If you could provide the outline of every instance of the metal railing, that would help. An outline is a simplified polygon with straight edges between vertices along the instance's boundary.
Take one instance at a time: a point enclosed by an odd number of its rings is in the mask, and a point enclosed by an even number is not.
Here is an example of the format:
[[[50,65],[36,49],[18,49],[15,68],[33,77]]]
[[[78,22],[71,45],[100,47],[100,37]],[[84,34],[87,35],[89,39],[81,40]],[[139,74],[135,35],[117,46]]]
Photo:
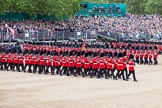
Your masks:
[[[88,39],[96,39],[97,36],[102,35],[107,37],[116,39],[120,41],[120,40],[133,39],[131,38],[139,40],[142,39],[148,40],[153,39],[158,40],[162,40],[162,33],[159,33],[154,36],[152,36],[148,34],[145,33],[141,34],[126,34],[126,33],[121,35],[120,33],[109,32],[105,31],[103,32],[99,32],[96,30],[77,31],[56,31],[44,30],[42,31],[36,31],[18,32],[10,33],[8,32],[0,31],[0,42],[2,42],[2,43],[6,41],[10,42],[14,40],[23,40],[23,41],[27,40],[44,41],[49,40],[47,41],[58,40],[62,40],[75,39],[73,40],[79,39],[83,39],[85,36]]]

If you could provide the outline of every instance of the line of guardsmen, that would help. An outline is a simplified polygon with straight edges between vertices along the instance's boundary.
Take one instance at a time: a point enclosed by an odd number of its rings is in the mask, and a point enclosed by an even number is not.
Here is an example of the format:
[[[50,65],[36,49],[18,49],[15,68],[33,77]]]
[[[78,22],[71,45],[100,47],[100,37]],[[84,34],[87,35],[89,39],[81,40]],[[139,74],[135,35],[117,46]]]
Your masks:
[[[37,69],[41,75],[42,71],[43,72],[48,75],[49,70],[51,70],[50,74],[54,74],[54,73],[62,75],[64,74],[69,75],[81,75],[84,77],[88,75],[91,77],[95,76],[99,78],[105,76],[105,78],[109,78],[112,77],[115,79],[120,78],[122,75],[123,80],[127,80],[129,75],[126,69],[127,65],[122,64],[122,69],[117,68],[120,66],[120,61],[124,62],[125,61],[129,64],[129,61],[131,57],[133,59],[132,63],[136,62],[140,64],[149,64],[149,65],[153,63],[152,58],[154,61],[154,65],[158,64],[157,59],[158,54],[158,50],[161,50],[162,47],[155,48],[151,45],[147,47],[151,47],[153,48],[145,49],[134,49],[133,47],[125,48],[121,47],[120,44],[128,46],[128,44],[124,43],[112,43],[113,47],[108,49],[104,48],[95,48],[87,47],[86,51],[81,51],[83,50],[79,47],[80,48],[72,47],[59,47],[56,45],[50,46],[46,45],[42,45],[24,44],[24,56],[21,54],[15,54],[17,53],[11,54],[1,54],[0,57],[1,69],[11,70],[15,71],[15,67],[17,71],[26,71],[27,68],[29,72],[37,73]],[[112,68],[114,69],[108,69],[108,65],[109,63],[107,59],[112,59],[113,63],[112,64]],[[78,57],[82,58],[81,59],[81,63],[77,64],[76,64],[77,59],[73,59]],[[127,68],[129,69],[129,73],[133,73],[134,69],[134,66]],[[136,81],[135,75],[135,71],[133,77],[134,75],[134,81]],[[93,59],[96,58],[97,64],[96,61],[93,65],[93,62],[96,60]],[[124,59],[122,58],[127,58],[127,60],[122,60]],[[53,58],[57,58],[58,60],[53,59]],[[105,65],[99,65],[101,64],[99,63],[103,64]],[[80,65],[82,67],[77,67]],[[145,46],[147,45],[141,44]],[[45,56],[48,55],[50,56]],[[96,68],[95,66],[96,63]]]
[[[1,69],[9,71],[9,70],[21,72],[22,71],[26,72],[26,69],[28,69],[28,72],[31,73],[36,73],[38,69],[38,73],[41,74],[43,73],[46,74],[50,73],[52,75],[57,74],[71,76],[69,75],[79,76],[77,75],[82,75],[82,77],[90,76],[91,78],[95,77],[99,78],[104,77],[107,79],[113,77],[113,79],[117,80],[117,79],[122,77],[123,80],[128,80],[131,74],[133,74],[133,77],[134,81],[137,81],[135,75],[135,67],[134,69],[135,63],[131,59],[129,60],[126,56],[118,59],[117,58],[107,57],[98,57],[98,56],[91,58],[93,57],[87,56],[89,57],[77,56],[55,56],[47,55],[49,56],[43,55],[39,55],[27,54],[23,56],[22,54],[12,54],[10,53],[6,55],[4,53],[0,55],[0,57]],[[129,71],[126,70],[128,69]]]
[[[37,54],[43,54],[58,55],[67,56],[75,55],[80,56],[80,55],[84,56],[85,54],[85,57],[90,56],[94,57],[99,55],[101,57],[107,56],[110,57],[118,57],[116,58],[127,56],[127,58],[132,58],[134,62],[139,63],[137,64],[142,64],[146,65],[147,64],[152,65],[154,62],[154,65],[158,64],[157,57],[158,57],[158,53],[160,49],[141,49],[140,50],[136,49],[131,49],[133,48],[127,49],[120,48],[116,49],[110,48],[109,49],[97,48],[87,48],[86,51],[82,51],[82,49],[81,48],[77,48],[63,47],[60,48],[56,46],[37,45],[27,44],[28,45],[24,45],[24,51],[26,55],[26,53]]]

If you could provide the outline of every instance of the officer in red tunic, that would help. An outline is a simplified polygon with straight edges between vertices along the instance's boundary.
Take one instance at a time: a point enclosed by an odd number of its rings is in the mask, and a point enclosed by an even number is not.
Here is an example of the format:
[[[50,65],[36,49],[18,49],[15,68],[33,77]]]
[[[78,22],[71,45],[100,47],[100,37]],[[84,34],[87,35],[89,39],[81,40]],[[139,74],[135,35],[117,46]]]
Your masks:
[[[135,74],[134,64],[135,65],[132,59],[128,61],[128,65],[129,73],[127,77],[128,80],[131,74],[133,74],[133,78],[135,82],[137,82]]]
[[[34,65],[33,55],[31,55],[33,54],[29,55],[29,67],[28,72],[31,73],[32,73],[33,63]]]
[[[128,59],[125,57],[122,58],[123,62],[124,71],[126,76],[128,75],[127,67],[127,63]]]
[[[90,73],[90,77],[92,78],[97,75],[98,71],[99,63],[98,64],[97,59],[93,59],[92,62],[92,71]]]
[[[135,53],[136,63],[139,64],[139,59],[140,53],[139,51],[136,55]]]
[[[142,51],[140,54],[140,64],[143,64],[143,59],[144,53]]]
[[[83,65],[82,60],[79,56],[77,59],[76,66],[75,65],[76,69],[76,70],[74,74],[76,76],[81,74],[82,72],[82,67]]]
[[[122,60],[119,59],[117,63],[117,69],[116,80],[119,76],[120,78],[120,73],[122,76],[124,81],[125,79],[126,81],[124,74],[124,66]]]
[[[148,54],[147,50],[144,54],[144,65],[147,64],[148,64]]]
[[[11,71],[13,66],[13,61],[12,54],[10,52],[7,56],[7,63],[8,63],[7,67],[7,71],[9,71],[9,67]]]
[[[22,54],[21,54],[19,55],[18,56],[18,71],[20,72],[24,70],[24,63]],[[20,70],[20,68],[21,68],[21,69]]]
[[[67,57],[63,57],[61,61],[62,69],[62,71],[60,73],[61,77],[63,74],[67,74],[65,75],[69,76],[69,72],[67,72],[68,68],[67,61]]]
[[[109,75],[113,74],[114,68],[114,64],[111,56],[107,61],[107,67],[106,65],[107,70],[105,74],[105,78],[107,79],[111,76]],[[109,73],[111,72],[111,74]]]
[[[27,53],[24,57],[25,64],[24,68],[24,72],[26,72],[26,71],[27,65],[29,69],[29,55]]]
[[[91,64],[90,60],[91,59],[87,57],[87,58],[84,59],[84,72],[82,73],[82,77],[84,77],[88,75],[88,73],[90,73]]]
[[[40,57],[39,68],[39,74],[42,74],[44,71],[44,74],[48,74],[47,73],[45,70],[45,55],[41,55]]]
[[[115,71],[117,70],[117,63],[118,59],[114,58],[113,63],[114,67],[112,73],[110,75],[111,78],[113,75],[113,79],[116,79]]]
[[[51,75],[54,75],[54,73],[52,73],[52,59],[50,55],[48,55],[46,59],[46,72],[49,73],[49,69],[51,69]]]
[[[7,60],[6,56],[8,56],[4,53],[2,53],[1,56],[1,70],[5,70],[7,66]]]
[[[52,72],[55,72],[55,68],[56,70],[56,74],[61,74],[60,67],[61,69],[61,62],[59,58],[57,57],[59,56],[55,56],[53,59],[53,67]]]
[[[15,70],[14,71],[15,67],[16,67],[17,72],[18,70],[18,57],[16,52],[13,56],[13,68],[12,68],[14,72]]]
[[[104,60],[102,58],[99,62],[99,69],[98,73],[97,78],[100,78],[105,74],[106,70],[106,64]]]
[[[152,53],[151,53],[147,56],[149,56],[149,65],[152,65],[153,61],[152,60]]]
[[[34,59],[33,65],[34,63],[33,68],[33,73],[36,73],[37,69],[38,68],[39,68],[39,56],[41,55],[36,55],[32,58]],[[40,69],[38,69],[38,70],[39,70]]]
[[[153,52],[154,64],[155,65],[159,64],[158,63],[157,59],[158,55],[158,53],[159,52],[155,51]]]
[[[68,72],[67,70],[68,74],[73,75],[74,73],[74,59],[71,57],[70,57],[67,64],[68,66]]]

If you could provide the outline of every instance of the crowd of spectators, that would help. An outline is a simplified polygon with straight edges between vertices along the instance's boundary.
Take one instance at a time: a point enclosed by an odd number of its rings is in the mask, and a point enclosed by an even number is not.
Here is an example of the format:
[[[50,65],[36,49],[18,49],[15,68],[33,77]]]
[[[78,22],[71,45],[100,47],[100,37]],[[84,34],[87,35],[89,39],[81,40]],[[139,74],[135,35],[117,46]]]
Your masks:
[[[83,17],[79,16],[69,19],[71,20],[65,21],[49,21],[45,20],[35,21],[31,20],[19,21],[9,21],[1,20],[0,23],[0,31],[3,32],[7,32],[6,25],[7,25],[15,31],[15,32],[20,33],[32,32],[36,32],[47,31],[45,32],[49,34],[52,33],[54,34],[57,31],[66,31],[71,32],[78,31],[85,32],[92,31],[90,32],[95,31],[95,33],[102,33],[102,32],[106,33],[107,36],[117,35],[123,37],[147,38],[151,38],[162,39],[162,16],[160,15],[128,15],[130,16],[122,17],[108,17],[98,16],[90,17],[92,16],[87,17]]]

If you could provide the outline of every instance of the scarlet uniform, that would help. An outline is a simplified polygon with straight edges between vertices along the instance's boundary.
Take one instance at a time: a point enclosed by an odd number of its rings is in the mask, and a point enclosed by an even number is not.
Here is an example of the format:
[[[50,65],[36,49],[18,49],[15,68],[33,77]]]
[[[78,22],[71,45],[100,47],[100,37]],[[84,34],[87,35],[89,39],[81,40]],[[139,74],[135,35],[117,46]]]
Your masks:
[[[6,62],[6,55],[3,53],[1,56],[1,62],[4,63]]]
[[[89,58],[85,58],[84,61],[84,73],[81,75],[84,77],[88,75],[88,72],[90,72],[91,64]]]
[[[26,72],[26,67],[29,66],[29,55],[27,53],[24,57],[25,64],[24,68],[24,72]]]
[[[31,73],[32,73],[32,68],[34,63],[33,56],[34,55],[29,55],[29,67],[28,72]]]
[[[56,74],[60,73],[60,69],[61,65],[59,58],[55,56],[53,56],[53,66],[52,73],[54,73],[55,69],[57,69]]]
[[[134,81],[138,81],[136,79],[134,66],[135,65],[133,61],[131,59],[128,63],[129,67],[128,65],[129,69],[128,67],[129,71],[129,73],[127,77],[129,80],[129,77],[132,73],[133,75]]]
[[[25,61],[25,64],[28,65],[29,63],[29,55],[27,53],[24,57]]]
[[[105,78],[107,79],[111,76],[112,73],[113,75],[113,70],[114,66],[112,58],[109,58],[108,57],[106,66],[107,70],[105,72]],[[111,70],[111,74],[110,73]]]
[[[98,72],[98,76],[96,77],[100,78],[104,75],[102,74],[105,74],[106,69],[105,71],[106,68],[106,65],[103,59],[101,59],[99,63],[99,68],[100,70]]]
[[[76,72],[74,74],[76,77],[79,73],[79,76],[82,72],[82,68],[83,64],[82,65],[82,60],[79,56],[76,61],[77,61],[75,65],[76,69]]]
[[[144,55],[144,61],[145,59],[144,64],[148,64],[148,52],[145,52]]]
[[[83,64],[82,65],[82,60],[79,58],[78,57],[76,64],[76,68],[82,68]]]
[[[124,71],[124,65],[122,60],[118,60],[117,65],[117,69],[116,80],[118,76],[119,78],[120,76],[121,74],[123,78],[123,80],[125,80]],[[121,72],[121,73],[120,74],[120,72]]]
[[[33,65],[34,63],[33,69],[33,73],[36,73],[36,71],[39,66],[39,55],[35,55],[33,58],[34,60]]]
[[[14,69],[16,66],[16,70],[18,70],[18,59],[17,54],[14,54],[13,57],[13,71],[15,71]]]
[[[3,54],[1,54],[1,68],[2,70],[7,68],[7,61],[6,56],[3,52]],[[4,68],[3,69],[3,67],[4,67]]]
[[[152,65],[153,61],[152,60],[152,54],[151,53],[147,56],[149,56],[149,65]]]
[[[97,61],[97,59],[93,59],[92,62],[92,72],[91,70],[90,74],[91,79],[92,77],[97,75],[99,65]]]
[[[140,55],[140,64],[143,64],[143,59],[144,53],[141,52]]]
[[[158,53],[159,52],[155,51],[153,52],[154,64],[154,65],[158,64],[157,57],[158,57]]]
[[[86,58],[84,61],[84,68],[86,69],[90,69],[91,68],[91,64],[89,60]]]
[[[40,75],[43,71],[45,75],[46,74],[48,73],[45,71],[45,64],[46,66],[45,60],[45,56],[43,55],[41,56],[40,56],[39,69],[39,73]]]
[[[7,61],[8,65],[7,68],[8,71],[10,66],[10,70],[12,70],[12,65],[13,67],[12,62],[13,64],[13,59],[11,54],[10,52],[7,56]]]
[[[46,59],[46,68],[47,66],[46,70],[47,74],[49,72],[49,68],[51,68],[51,74],[53,75],[55,73],[52,73],[52,60],[50,54]]]
[[[71,76],[74,72],[74,64],[75,66],[73,58],[70,57],[68,61],[68,74],[70,71]]]
[[[21,71],[20,68],[20,66],[23,72],[24,68],[23,56],[21,54],[19,55],[18,56],[18,71],[20,72]]]
[[[69,76],[69,73],[67,71],[67,65],[68,67],[66,58],[62,58],[61,62],[62,66],[63,67],[61,73],[60,71],[60,75],[67,74],[65,75]]]
[[[123,60],[123,64],[124,70],[126,74],[126,77],[128,75],[127,66],[127,62],[128,58],[127,60],[125,56],[122,60]]]
[[[137,65],[138,63],[139,65],[139,60],[140,52],[135,55]]]
[[[118,60],[117,65],[117,70],[120,71],[124,70],[124,66],[122,61],[120,60]]]

